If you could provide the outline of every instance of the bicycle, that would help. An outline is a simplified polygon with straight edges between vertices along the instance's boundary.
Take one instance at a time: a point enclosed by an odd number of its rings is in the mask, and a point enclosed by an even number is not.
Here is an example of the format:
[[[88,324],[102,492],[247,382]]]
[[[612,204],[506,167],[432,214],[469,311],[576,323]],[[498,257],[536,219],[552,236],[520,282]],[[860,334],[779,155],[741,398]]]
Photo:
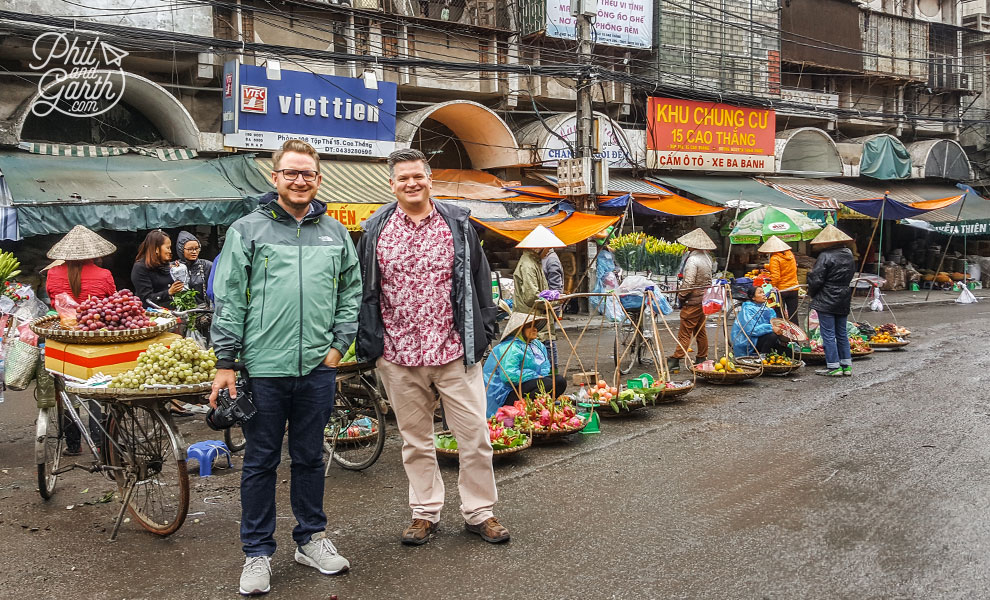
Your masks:
[[[180,529],[188,512],[189,498],[189,484],[185,458],[185,444],[163,404],[171,398],[148,392],[115,390],[89,389],[69,385],[61,374],[53,372],[56,394],[56,405],[40,409],[36,426],[36,453],[39,493],[46,501],[53,497],[59,477],[74,469],[102,474],[117,484],[122,502],[109,539],[115,541],[126,511],[145,529],[160,536],[167,536]],[[89,464],[64,464],[65,436],[62,425],[67,417],[78,429],[93,457]],[[99,401],[106,419],[106,428],[101,419],[96,419],[104,440],[98,447],[73,404],[73,395]],[[90,407],[81,402],[89,416],[93,418]]]
[[[386,411],[385,402],[374,380],[373,368],[370,363],[349,363],[338,366],[334,406],[324,432],[324,449],[328,458],[324,476],[328,475],[332,463],[336,463],[345,469],[358,471],[368,468],[376,462],[384,449],[386,426],[384,415]]]
[[[612,351],[613,362],[621,375],[629,374],[635,364],[645,367],[650,367],[654,365],[655,352],[647,340],[652,338],[653,334],[652,324],[654,308],[647,306],[624,309],[630,318],[617,325]],[[655,288],[658,293],[667,292],[667,286],[656,283]],[[622,300],[617,298],[617,303]]]

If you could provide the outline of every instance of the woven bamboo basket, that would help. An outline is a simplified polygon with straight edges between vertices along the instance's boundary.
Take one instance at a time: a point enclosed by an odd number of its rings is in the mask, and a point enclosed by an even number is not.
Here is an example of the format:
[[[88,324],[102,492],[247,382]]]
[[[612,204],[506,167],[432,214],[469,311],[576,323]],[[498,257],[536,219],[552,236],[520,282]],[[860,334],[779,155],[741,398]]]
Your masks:
[[[550,441],[559,438],[577,433],[583,430],[587,425],[587,419],[582,427],[572,427],[562,428],[555,431],[547,430],[547,431],[532,429],[526,432],[532,438],[533,443]],[[603,409],[599,408],[599,413],[603,413]]]
[[[118,331],[102,330],[93,331],[69,330],[61,328],[57,314],[40,318],[30,324],[30,329],[40,337],[65,343],[86,344],[107,344],[137,341],[152,338],[174,327],[176,323],[174,318],[165,319],[162,323],[143,328]],[[160,315],[154,315],[148,312],[149,317],[161,318]]]
[[[378,420],[370,417],[368,417],[372,424],[372,432],[363,436],[349,437],[338,435],[336,443],[338,446],[350,444],[355,444],[370,440],[378,436],[380,431]],[[327,442],[330,443],[330,439],[325,434],[324,436]],[[340,433],[342,434],[346,433],[346,430]]]
[[[604,418],[618,417],[630,414],[634,411],[646,407],[647,403],[645,402],[627,402],[624,407],[621,403],[619,406],[619,412],[617,412],[608,404],[602,405],[597,409],[600,416]]]
[[[728,372],[706,371],[698,369],[696,366],[692,366],[692,371],[700,378],[712,384],[729,385],[734,384],[760,376],[762,372],[762,368],[748,365],[738,364],[735,366],[743,372]]]
[[[896,342],[884,343],[868,342],[871,349],[895,349],[902,348],[910,344],[910,341],[906,340],[902,340]]]
[[[201,398],[211,391],[212,381],[198,384],[188,385],[177,385],[140,389],[77,386],[66,383],[66,392],[87,398],[93,398],[108,401],[115,401],[126,402],[150,399],[160,399],[164,400],[189,396]]]
[[[803,360],[792,360],[794,364],[786,365],[771,365],[763,364],[761,359],[757,357],[742,357],[735,360],[737,363],[752,366],[762,365],[763,372],[762,375],[767,376],[780,376],[789,374],[807,365]]]
[[[511,455],[531,447],[533,442],[533,437],[530,435],[526,435],[526,441],[523,445],[508,449],[494,450],[493,453],[493,457]],[[452,458],[457,458],[459,454],[457,450],[451,450],[439,448],[436,448],[436,452],[438,456],[444,456]],[[446,430],[437,433],[434,435],[453,435],[451,431]]]
[[[824,364],[826,361],[824,352],[802,352],[800,355],[802,360],[808,364]],[[874,352],[872,348],[867,351],[851,351],[851,356],[854,360],[870,356]]]
[[[695,388],[696,384],[692,381],[689,386],[685,386],[680,388],[665,389],[657,395],[654,403],[657,404],[676,402],[682,396],[687,394]]]

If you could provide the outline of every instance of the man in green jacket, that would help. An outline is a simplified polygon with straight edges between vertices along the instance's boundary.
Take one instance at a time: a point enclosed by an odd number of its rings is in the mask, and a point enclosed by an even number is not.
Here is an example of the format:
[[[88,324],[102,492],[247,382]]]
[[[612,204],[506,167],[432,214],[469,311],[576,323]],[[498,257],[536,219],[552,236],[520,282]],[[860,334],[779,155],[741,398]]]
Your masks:
[[[210,402],[215,407],[218,390],[226,388],[236,397],[235,370],[242,365],[249,377],[257,415],[242,424],[246,442],[241,484],[241,539],[246,558],[240,581],[239,593],[246,595],[266,593],[270,590],[271,560],[274,551],[276,473],[288,422],[289,452],[292,462],[290,492],[292,509],[297,522],[292,535],[296,543],[295,560],[324,574],[338,574],[350,567],[325,535],[323,433],[334,402],[336,366],[356,336],[361,280],[356,251],[344,226],[326,214],[326,205],[315,199],[321,180],[318,153],[301,140],[290,140],[273,156],[272,178],[279,196],[233,224],[228,230],[214,282],[216,312],[211,331],[218,361]]]

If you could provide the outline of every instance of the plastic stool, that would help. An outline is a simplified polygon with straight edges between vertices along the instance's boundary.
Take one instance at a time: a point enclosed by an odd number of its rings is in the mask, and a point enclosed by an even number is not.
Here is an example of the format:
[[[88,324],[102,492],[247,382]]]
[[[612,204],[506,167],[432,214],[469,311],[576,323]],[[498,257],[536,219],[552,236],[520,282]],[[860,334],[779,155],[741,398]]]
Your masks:
[[[232,468],[231,459],[231,454],[224,441],[214,440],[208,440],[191,444],[187,450],[187,461],[196,459],[199,463],[199,473],[200,477],[207,477],[211,475],[213,463],[222,455],[227,458],[228,468]]]

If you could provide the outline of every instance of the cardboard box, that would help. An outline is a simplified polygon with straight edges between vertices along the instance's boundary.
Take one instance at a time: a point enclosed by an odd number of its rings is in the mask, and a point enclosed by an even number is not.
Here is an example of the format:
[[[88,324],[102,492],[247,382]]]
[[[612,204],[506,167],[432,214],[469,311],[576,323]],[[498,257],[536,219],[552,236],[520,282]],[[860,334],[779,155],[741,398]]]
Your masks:
[[[107,375],[115,375],[134,368],[137,364],[137,357],[154,343],[164,343],[169,346],[171,341],[182,337],[176,334],[167,332],[146,340],[116,344],[80,344],[66,343],[53,340],[45,340],[45,366],[48,370],[61,373],[81,379],[88,379],[98,372]]]
[[[591,371],[589,372],[580,372],[572,374],[572,385],[578,386],[583,383],[589,385],[596,385],[599,379],[599,375],[597,371]]]

